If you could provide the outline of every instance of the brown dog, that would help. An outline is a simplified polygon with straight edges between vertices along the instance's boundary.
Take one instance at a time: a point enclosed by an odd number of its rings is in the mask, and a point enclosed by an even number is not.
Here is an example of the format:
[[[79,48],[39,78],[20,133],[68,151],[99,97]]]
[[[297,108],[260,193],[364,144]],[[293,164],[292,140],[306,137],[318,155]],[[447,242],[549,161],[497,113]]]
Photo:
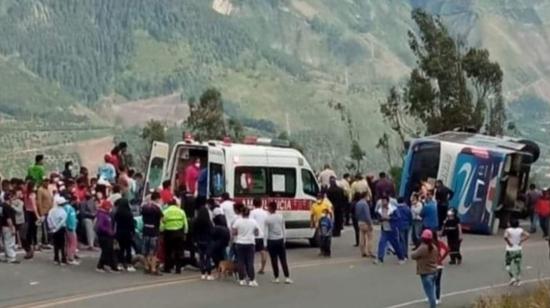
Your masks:
[[[227,277],[236,276],[237,272],[237,267],[236,265],[233,261],[225,260],[219,263],[217,271],[218,273],[218,279],[227,278]]]

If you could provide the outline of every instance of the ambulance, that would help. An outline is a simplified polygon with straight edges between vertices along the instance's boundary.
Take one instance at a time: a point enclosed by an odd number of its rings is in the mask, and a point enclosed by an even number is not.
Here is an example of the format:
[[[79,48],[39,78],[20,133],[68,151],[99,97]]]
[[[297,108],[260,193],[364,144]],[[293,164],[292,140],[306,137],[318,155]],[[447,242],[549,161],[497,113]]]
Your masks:
[[[272,201],[276,202],[286,222],[286,233],[287,239],[302,239],[309,240],[311,245],[315,245],[314,230],[310,228],[310,206],[315,199],[319,189],[318,183],[310,165],[305,157],[297,150],[289,147],[288,142],[284,141],[253,137],[246,137],[242,144],[233,143],[227,138],[221,141],[196,142],[188,134],[182,142],[178,142],[171,149],[167,143],[153,142],[146,179],[146,189],[160,187],[163,181],[169,180],[175,194],[181,184],[186,168],[198,160],[201,162],[201,172],[206,172],[207,183],[205,189],[209,198],[219,198],[226,191],[234,201],[250,206],[255,198],[261,199],[264,208]]]

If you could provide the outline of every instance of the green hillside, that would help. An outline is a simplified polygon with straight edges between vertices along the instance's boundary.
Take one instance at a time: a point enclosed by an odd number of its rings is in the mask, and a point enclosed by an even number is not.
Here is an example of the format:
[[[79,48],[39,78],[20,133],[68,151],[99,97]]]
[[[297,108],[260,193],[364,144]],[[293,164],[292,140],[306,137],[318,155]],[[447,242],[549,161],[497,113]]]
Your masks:
[[[517,125],[524,134],[536,135],[542,142],[546,133],[524,115],[534,98],[546,107],[550,99],[550,60],[544,56],[550,49],[549,23],[550,5],[545,1],[482,0],[478,1],[431,0],[388,1],[370,0],[157,0],[92,0],[88,1],[50,0],[0,0],[0,112],[5,116],[20,119],[35,118],[54,126],[59,123],[56,117],[65,114],[59,109],[77,103],[94,110],[103,97],[120,95],[131,101],[182,92],[183,97],[198,96],[206,87],[215,86],[222,90],[228,112],[253,126],[270,127],[264,134],[272,134],[289,129],[292,137],[305,146],[307,154],[317,166],[328,161],[341,168],[347,163],[350,144],[339,116],[328,107],[329,102],[341,102],[349,108],[367,154],[368,168],[388,168],[382,154],[374,148],[383,131],[389,131],[378,111],[378,103],[384,99],[389,88],[404,78],[415,62],[408,48],[407,31],[414,28],[410,15],[412,7],[421,7],[442,17],[456,36],[465,39],[472,45],[486,47],[503,68],[505,76],[505,95]],[[111,127],[119,123],[103,123],[87,110],[79,123],[80,127]],[[102,129],[93,136],[113,134],[113,129]],[[522,46],[532,46],[526,51]],[[75,134],[73,141],[81,137]]]

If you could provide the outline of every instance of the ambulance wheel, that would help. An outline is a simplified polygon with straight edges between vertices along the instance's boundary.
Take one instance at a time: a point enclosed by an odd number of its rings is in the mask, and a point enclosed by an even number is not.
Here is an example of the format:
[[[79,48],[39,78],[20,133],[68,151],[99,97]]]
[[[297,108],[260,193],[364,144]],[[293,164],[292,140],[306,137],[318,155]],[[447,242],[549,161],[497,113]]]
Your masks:
[[[311,238],[310,237],[309,242],[310,246],[313,248],[319,247],[319,243],[317,237],[315,236]]]

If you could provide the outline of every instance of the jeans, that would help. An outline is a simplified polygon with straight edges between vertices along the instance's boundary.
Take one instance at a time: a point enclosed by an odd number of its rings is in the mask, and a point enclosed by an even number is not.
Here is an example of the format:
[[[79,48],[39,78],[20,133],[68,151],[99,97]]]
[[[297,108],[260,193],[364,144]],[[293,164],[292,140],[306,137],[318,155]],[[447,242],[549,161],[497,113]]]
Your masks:
[[[440,300],[441,290],[441,281],[443,270],[443,268],[438,268],[435,278],[435,285],[436,299],[439,300]]]
[[[250,281],[255,280],[254,261],[254,257],[255,251],[253,244],[235,244],[235,248],[237,257],[237,261],[239,272],[239,280],[244,280],[246,275]]]
[[[545,238],[548,237],[549,219],[549,217],[543,217],[539,216],[539,221],[540,227],[542,231]]]
[[[36,224],[37,218],[35,212],[25,211],[25,220],[27,224],[26,245],[25,251],[30,251],[33,246],[37,245],[38,241],[37,240],[37,228]]]
[[[76,251],[77,247],[77,236],[76,231],[73,231],[67,230],[65,238],[66,243],[65,244],[65,248],[68,260],[73,261],[75,260]]]
[[[94,224],[93,219],[88,218],[84,218],[83,220],[83,224],[86,236],[88,246],[91,247],[93,247],[94,246],[95,238],[96,235],[94,229]]]
[[[319,236],[319,244],[321,256],[322,255],[326,257],[330,257],[331,255],[331,236]]]
[[[505,260],[506,268],[509,274],[510,278],[517,279],[519,279],[521,273],[522,251],[507,251],[505,256]]]
[[[421,234],[423,229],[423,224],[421,220],[413,220],[411,236],[412,236],[412,241],[415,246],[418,246],[420,243]]]
[[[16,256],[15,245],[16,247],[15,239],[15,235],[9,227],[2,227],[2,235],[4,251],[6,259],[7,262],[11,262],[16,261]]]
[[[201,273],[201,274],[205,274],[210,275],[212,270],[211,265],[211,256],[208,249],[209,247],[209,241],[199,241],[196,243],[197,245],[199,256],[199,266]]]
[[[400,236],[397,230],[393,230],[391,231],[381,231],[381,233],[378,248],[378,258],[380,262],[384,262],[384,255],[385,255],[388,242],[390,243],[395,250],[396,255],[397,255],[399,260],[403,260],[404,258],[398,237]]]
[[[529,215],[530,221],[530,227],[529,232],[532,233],[536,233],[538,221],[538,215],[532,210],[531,210]]]
[[[432,308],[436,308],[436,294],[435,285],[436,273],[432,273],[430,274],[426,274],[420,275],[422,285],[425,293],[428,299],[429,307]]]
[[[399,241],[402,253],[405,258],[408,258],[409,242],[409,237],[410,229],[408,228],[400,230],[399,231]]]
[[[352,216],[352,223],[354,231],[355,245],[359,246],[359,231],[360,233],[358,222],[356,218]]]
[[[267,248],[270,256],[274,277],[277,278],[279,277],[279,268],[278,263],[280,259],[281,266],[285,277],[287,278],[290,276],[287,261],[286,250],[284,240],[280,239],[281,240],[267,240]]]
[[[54,262],[60,263],[66,263],[67,261],[65,249],[65,242],[66,230],[64,226],[54,233],[53,232],[54,254]],[[60,260],[60,256],[61,254],[61,258]]]
[[[125,266],[131,265],[132,263],[132,240],[133,238],[131,234],[121,234],[117,235],[117,240],[119,244],[119,250],[118,259],[119,263],[121,263]]]
[[[98,269],[104,269],[104,266],[110,266],[112,270],[117,271],[117,266],[115,263],[114,257],[113,238],[112,236],[102,235],[98,235],[98,240],[101,251],[99,259],[97,266]]]

